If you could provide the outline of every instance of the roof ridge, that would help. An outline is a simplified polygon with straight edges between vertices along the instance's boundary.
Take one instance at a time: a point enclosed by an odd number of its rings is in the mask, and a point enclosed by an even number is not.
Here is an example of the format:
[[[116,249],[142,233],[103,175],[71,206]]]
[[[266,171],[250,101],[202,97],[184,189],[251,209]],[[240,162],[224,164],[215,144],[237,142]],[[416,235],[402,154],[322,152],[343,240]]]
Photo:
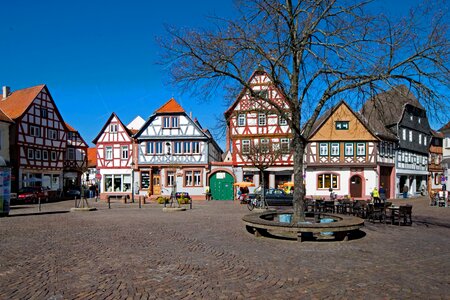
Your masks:
[[[177,101],[172,97],[164,104],[158,109],[154,112],[157,113],[174,113],[185,112],[185,111]]]

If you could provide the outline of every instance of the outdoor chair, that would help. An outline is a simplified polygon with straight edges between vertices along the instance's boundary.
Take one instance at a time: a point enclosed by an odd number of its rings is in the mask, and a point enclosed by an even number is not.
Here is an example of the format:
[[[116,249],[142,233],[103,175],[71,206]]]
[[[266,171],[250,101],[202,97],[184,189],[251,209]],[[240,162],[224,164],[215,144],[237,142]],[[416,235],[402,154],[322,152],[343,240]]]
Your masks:
[[[367,202],[363,200],[358,200],[353,203],[352,212],[353,210],[353,215],[362,218],[366,218],[367,212]]]
[[[315,200],[314,212],[323,212],[324,210],[324,200]]]
[[[370,204],[368,207],[367,213],[367,217],[370,222],[371,219],[373,224],[374,223],[376,219],[385,224],[386,224],[386,205],[384,204]]]
[[[352,214],[352,206],[353,206],[351,201],[347,199],[345,200],[343,200],[342,205],[342,213],[345,214]]]
[[[398,222],[399,227],[402,224],[407,225],[412,225],[412,206],[410,205],[401,205],[403,206],[399,206],[399,209],[393,212],[393,222],[399,221]]]
[[[325,212],[329,212],[333,213],[335,212],[334,201],[330,201],[332,200],[328,201],[324,201],[323,204],[323,211]]]

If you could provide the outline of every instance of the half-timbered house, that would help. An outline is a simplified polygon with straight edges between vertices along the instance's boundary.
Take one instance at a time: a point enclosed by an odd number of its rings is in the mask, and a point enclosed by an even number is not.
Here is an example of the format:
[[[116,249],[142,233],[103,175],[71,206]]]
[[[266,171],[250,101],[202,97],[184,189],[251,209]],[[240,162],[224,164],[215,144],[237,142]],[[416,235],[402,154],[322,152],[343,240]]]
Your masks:
[[[172,98],[153,113],[135,136],[137,143],[137,164],[139,169],[136,175],[139,180],[138,185],[141,194],[160,195],[168,195],[175,190],[179,192],[188,192],[193,199],[204,199],[208,175],[210,171],[210,163],[221,160],[222,151],[208,130],[202,128],[197,119],[192,119],[185,111],[176,100]]]
[[[66,153],[67,137],[66,128],[62,117],[46,85],[40,85],[11,92],[8,87],[4,87],[2,99],[0,101],[0,109],[15,123],[10,126],[10,151],[12,170],[12,190],[17,191],[21,186],[35,185],[47,187],[53,190],[61,189],[62,185],[65,151]]]
[[[79,133],[79,132],[67,123],[65,123],[67,130],[67,144],[64,163],[64,190],[66,191],[74,187],[79,187],[82,183],[81,178],[83,173],[87,167],[87,150],[88,146]]]
[[[283,96],[273,82],[269,75],[263,69],[258,69],[251,76],[248,82],[257,98],[253,97],[249,90],[243,89],[234,102],[225,113],[227,127],[226,132],[227,137],[226,150],[229,155],[234,166],[233,170],[238,181],[252,181],[257,188],[262,182],[258,170],[250,158],[252,148],[258,147],[259,151],[277,153],[276,158],[271,161],[264,174],[264,181],[267,187],[273,188],[285,182],[293,181],[293,159],[290,147],[292,136],[288,123],[289,113],[289,108],[285,102]],[[278,111],[275,106],[279,107]]]
[[[132,188],[132,180],[133,170],[136,166],[132,164],[134,149],[133,144],[132,131],[126,127],[115,113],[112,113],[97,136],[92,142],[96,145],[97,153],[97,168],[99,172],[101,180],[100,189],[100,198],[105,199],[109,196],[131,196]]]
[[[346,102],[342,101],[322,115],[313,126],[306,149],[306,171],[305,178],[306,194],[314,196],[329,196],[331,191],[339,195],[349,195],[354,198],[368,198],[374,187],[378,187],[377,156],[377,147],[378,139],[360,116],[352,110]]]
[[[429,125],[425,109],[407,87],[402,85],[377,95],[366,101],[362,108],[361,113],[372,128],[382,129],[383,128],[397,139],[395,163],[395,172],[396,176],[395,185],[395,194],[398,196],[407,190],[409,195],[415,195],[420,194],[422,190],[427,190],[428,162],[428,150],[431,139],[431,129]]]
[[[429,148],[429,160],[428,169],[429,173],[428,180],[428,193],[431,194],[440,190],[442,190],[442,184],[446,182],[445,178],[444,169],[442,165],[443,157],[443,140],[444,136],[441,132],[437,132],[432,129],[432,135],[431,142]]]
[[[448,183],[448,178],[450,175],[449,168],[450,170],[450,122],[449,122],[443,126],[439,131],[443,134],[443,159],[441,163],[443,170],[444,175],[442,179],[441,184],[446,184],[447,187]]]

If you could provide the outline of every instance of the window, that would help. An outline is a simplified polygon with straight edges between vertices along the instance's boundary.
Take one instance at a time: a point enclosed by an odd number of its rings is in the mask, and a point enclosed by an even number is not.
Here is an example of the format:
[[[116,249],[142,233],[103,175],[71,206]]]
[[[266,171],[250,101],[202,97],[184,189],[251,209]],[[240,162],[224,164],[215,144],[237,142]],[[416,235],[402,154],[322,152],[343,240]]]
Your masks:
[[[199,142],[192,142],[192,153],[196,154],[200,153],[200,146]]]
[[[41,115],[42,118],[47,118],[48,116],[48,112],[46,108],[42,108],[40,109]]]
[[[267,139],[261,139],[260,141],[261,145],[260,150],[261,148],[261,153],[268,153],[269,151],[269,140]]]
[[[413,121],[413,115],[410,115],[410,121]]]
[[[409,142],[412,142],[413,140],[413,133],[410,129],[409,134]]]
[[[339,154],[339,143],[331,143],[330,152],[331,156],[339,156],[340,152]]]
[[[182,142],[176,141],[178,142],[174,142],[174,154],[182,154]]]
[[[110,124],[110,132],[113,133],[117,133],[118,129],[118,128],[117,124]]]
[[[422,142],[422,134],[419,134],[419,143],[421,146]]]
[[[113,156],[113,153],[112,146],[107,146],[105,152],[105,159],[110,160],[112,160]]]
[[[40,160],[41,158],[41,150],[37,149],[36,151],[35,149],[35,159]]]
[[[317,184],[317,188],[320,189],[330,189],[328,188],[338,189],[339,185],[339,175],[330,173],[326,173],[324,174],[320,174],[318,175]]]
[[[114,175],[104,175],[105,181],[104,188],[106,192],[127,192],[131,191],[131,176],[127,174],[116,174]]]
[[[349,128],[349,121],[336,121],[335,124],[335,129],[338,130],[348,130]]]
[[[258,125],[261,126],[266,126],[266,114],[262,113],[259,113],[258,116]]]
[[[422,118],[418,117],[418,123],[421,124],[421,119]]]
[[[75,160],[75,149],[73,148],[67,148],[67,159],[70,160]]]
[[[57,160],[57,156],[56,151],[51,151],[51,159],[52,161],[56,161]]]
[[[172,127],[173,128],[178,128],[179,126],[179,117],[171,117],[172,125],[171,123]]]
[[[357,143],[357,150],[356,148],[357,152],[356,155],[359,156],[365,156],[366,154],[366,144],[364,143]]]
[[[163,117],[163,128],[170,128],[170,117]]]
[[[128,159],[129,153],[128,154],[129,150],[129,147],[127,146],[122,146],[121,149],[121,158],[124,159]]]
[[[426,145],[427,145],[427,136],[424,136],[423,140],[423,144]]]
[[[406,129],[402,129],[402,139],[405,140],[406,140]]]
[[[48,160],[48,151],[47,150],[43,150],[42,152],[43,156],[42,154],[43,157],[43,160]]]
[[[75,138],[75,133],[73,132],[68,132],[68,139],[70,140],[74,140]]]
[[[285,138],[283,139],[281,139],[281,151],[284,153],[289,153],[290,151],[290,146],[289,139]]]
[[[30,125],[29,130],[29,134],[34,137],[41,137],[41,128],[38,126]]]
[[[186,186],[193,186],[193,171],[185,171],[184,184]]]
[[[34,149],[28,149],[28,159],[34,159]]]
[[[203,185],[200,183],[202,182],[201,179],[201,171],[194,171],[194,186],[199,186]]]
[[[246,124],[246,115],[244,114],[239,114],[238,117],[238,126],[245,126]]]
[[[167,176],[166,180],[167,186],[173,186],[174,184],[174,171],[167,171]]]
[[[249,154],[250,152],[250,140],[242,140],[242,153],[245,154]]]
[[[163,146],[162,142],[155,142],[155,148],[156,152],[154,153],[159,154],[163,154]]]
[[[189,142],[185,142],[183,143],[184,145],[184,153],[191,153],[191,143]]]
[[[354,144],[352,143],[345,143],[345,156],[353,156],[354,154]]]
[[[131,175],[125,174],[123,175],[122,176],[123,180],[122,181],[122,192],[131,192]],[[121,176],[119,175],[115,175],[115,177]]]
[[[287,125],[287,120],[284,118],[280,116],[279,119],[279,125],[283,126]]]
[[[147,142],[146,145],[146,154],[154,154],[154,142]]]
[[[50,129],[47,130],[47,138],[52,140],[56,140],[57,138],[57,131],[53,129],[48,128]]]
[[[386,146],[384,142],[381,142],[380,147],[380,155],[383,156],[385,155],[386,151],[386,149],[385,151]]]
[[[320,146],[319,155],[322,156],[328,156],[328,144],[326,143],[320,143],[320,144],[319,148]]]

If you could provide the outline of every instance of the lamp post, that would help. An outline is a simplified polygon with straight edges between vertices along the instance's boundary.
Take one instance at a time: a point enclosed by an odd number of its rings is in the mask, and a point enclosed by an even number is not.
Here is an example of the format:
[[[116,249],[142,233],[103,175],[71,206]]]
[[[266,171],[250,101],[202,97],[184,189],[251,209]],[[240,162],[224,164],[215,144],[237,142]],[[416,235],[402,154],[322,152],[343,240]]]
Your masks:
[[[133,161],[132,161],[130,165],[131,167],[131,192],[132,196],[131,194],[131,200],[133,204],[134,202],[134,165],[135,165]]]

